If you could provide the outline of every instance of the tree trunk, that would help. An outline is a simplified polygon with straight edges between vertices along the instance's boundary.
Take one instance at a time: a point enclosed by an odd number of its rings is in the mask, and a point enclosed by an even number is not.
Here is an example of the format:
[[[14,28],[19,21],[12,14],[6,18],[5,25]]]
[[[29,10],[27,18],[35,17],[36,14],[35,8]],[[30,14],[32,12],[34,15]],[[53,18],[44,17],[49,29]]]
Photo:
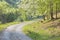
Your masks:
[[[53,20],[54,19],[53,14],[53,4],[54,3],[50,2],[50,8],[51,20]]]
[[[52,8],[51,10],[51,20],[54,19],[53,14]]]
[[[57,2],[56,4],[56,20],[57,18]]]

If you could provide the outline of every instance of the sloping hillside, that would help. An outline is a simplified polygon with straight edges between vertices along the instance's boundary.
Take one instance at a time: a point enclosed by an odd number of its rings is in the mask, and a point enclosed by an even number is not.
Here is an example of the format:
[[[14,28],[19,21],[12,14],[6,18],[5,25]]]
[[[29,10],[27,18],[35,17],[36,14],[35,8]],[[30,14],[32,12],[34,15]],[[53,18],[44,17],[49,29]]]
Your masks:
[[[40,21],[32,23],[33,24],[26,25],[23,29],[24,32],[34,40],[60,40],[60,19],[56,19],[58,20],[54,20],[41,23]]]

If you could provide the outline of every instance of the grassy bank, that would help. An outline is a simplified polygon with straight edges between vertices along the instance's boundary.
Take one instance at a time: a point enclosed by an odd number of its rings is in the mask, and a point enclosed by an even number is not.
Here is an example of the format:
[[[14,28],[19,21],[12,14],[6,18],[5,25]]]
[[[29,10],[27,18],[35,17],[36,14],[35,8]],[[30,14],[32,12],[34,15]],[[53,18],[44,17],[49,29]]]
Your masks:
[[[60,40],[60,19],[57,20],[46,22],[41,23],[40,21],[32,23],[33,24],[26,25],[23,29],[24,33],[30,37],[34,40]]]
[[[1,24],[0,25],[0,31],[4,30],[6,28],[11,25],[18,24],[20,22],[9,22],[11,23]]]

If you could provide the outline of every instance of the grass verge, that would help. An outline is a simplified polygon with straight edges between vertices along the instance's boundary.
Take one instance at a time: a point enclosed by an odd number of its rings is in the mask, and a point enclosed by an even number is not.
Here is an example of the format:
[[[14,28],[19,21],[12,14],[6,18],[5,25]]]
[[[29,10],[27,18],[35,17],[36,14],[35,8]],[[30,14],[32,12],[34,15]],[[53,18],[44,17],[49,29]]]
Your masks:
[[[23,28],[24,33],[30,37],[34,40],[60,40],[60,19],[52,21],[42,23],[38,21],[39,22],[35,22],[31,24],[27,25]]]
[[[6,28],[11,25],[18,24],[20,22],[9,22],[11,23],[1,24],[0,25],[0,31],[4,30]]]

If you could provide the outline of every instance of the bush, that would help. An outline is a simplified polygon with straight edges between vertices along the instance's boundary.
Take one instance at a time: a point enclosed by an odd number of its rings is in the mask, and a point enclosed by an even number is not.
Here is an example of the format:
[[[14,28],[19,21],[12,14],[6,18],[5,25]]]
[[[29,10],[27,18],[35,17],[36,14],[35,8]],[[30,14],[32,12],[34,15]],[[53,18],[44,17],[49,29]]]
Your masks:
[[[8,13],[6,14],[1,14],[0,17],[1,22],[4,23],[11,22],[17,19],[19,15],[18,13]]]

